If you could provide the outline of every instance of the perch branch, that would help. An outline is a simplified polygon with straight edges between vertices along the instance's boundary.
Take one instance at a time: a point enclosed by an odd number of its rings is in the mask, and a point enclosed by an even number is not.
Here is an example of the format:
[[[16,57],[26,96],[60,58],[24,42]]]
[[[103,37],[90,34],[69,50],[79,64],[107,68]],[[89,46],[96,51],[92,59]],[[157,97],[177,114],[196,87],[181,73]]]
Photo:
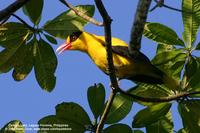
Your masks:
[[[151,97],[142,97],[137,95],[131,94],[120,89],[119,92],[126,97],[131,99],[140,101],[145,102],[152,102],[156,103],[165,102],[169,102],[175,100],[180,100],[178,99],[193,95],[198,94],[200,94],[200,91],[189,92],[185,91],[187,92],[181,92],[175,95],[170,96],[166,97],[153,98]]]
[[[4,9],[0,11],[0,21],[1,21],[5,19],[20,8],[29,1],[31,0],[16,0],[15,2],[11,4],[7,7]]]
[[[74,6],[70,4],[65,0],[58,0],[76,13],[75,14],[79,16],[89,22],[90,22],[95,25],[99,26],[103,26],[103,23],[101,22],[96,21],[96,20],[91,17],[90,17],[82,12],[78,10],[75,8],[74,7]]]
[[[95,0],[95,3],[103,19],[104,26],[105,38],[106,47],[107,55],[108,66],[109,74],[110,79],[112,88],[111,91],[109,98],[103,113],[100,119],[100,121],[97,127],[96,132],[97,133],[101,133],[108,114],[110,110],[112,104],[115,96],[117,92],[119,87],[118,84],[115,73],[115,69],[113,63],[112,53],[111,38],[111,24],[112,20],[108,14],[101,0]]]

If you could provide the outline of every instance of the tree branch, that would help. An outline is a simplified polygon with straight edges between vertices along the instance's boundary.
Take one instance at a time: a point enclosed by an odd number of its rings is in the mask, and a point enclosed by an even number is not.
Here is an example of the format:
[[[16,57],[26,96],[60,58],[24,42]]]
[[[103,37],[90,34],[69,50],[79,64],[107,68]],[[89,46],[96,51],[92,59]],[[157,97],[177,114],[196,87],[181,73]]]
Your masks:
[[[90,22],[95,25],[99,26],[103,26],[104,24],[101,22],[96,21],[96,20],[91,17],[88,16],[75,8],[74,7],[74,6],[70,4],[65,0],[58,0],[76,13],[75,14],[86,20],[86,21]]]
[[[5,18],[9,16],[20,8],[29,1],[31,0],[16,0],[15,2],[11,4],[7,7],[4,9],[0,11],[0,21],[4,20]]]
[[[155,5],[156,6],[151,9],[150,8],[150,12],[151,12],[157,8],[158,7],[164,7],[171,10],[181,12],[190,13],[188,14],[193,14],[193,12],[186,11],[172,7],[165,4],[164,5],[164,0],[154,0],[154,2],[158,3]]]
[[[102,130],[108,114],[110,110],[112,104],[115,96],[117,92],[119,87],[118,84],[117,79],[115,73],[115,69],[113,63],[112,49],[111,34],[111,24],[112,20],[108,14],[101,0],[95,0],[95,3],[103,19],[104,26],[106,49],[107,53],[107,57],[108,65],[109,75],[111,83],[112,88],[110,96],[103,113],[102,115],[99,123],[96,130],[96,133],[100,133]]]
[[[138,51],[138,49],[139,51],[141,46],[141,42],[144,26],[146,22],[147,16],[151,2],[153,0],[139,0],[138,3],[136,12],[134,20],[131,31],[131,35],[129,45],[129,50],[130,54],[137,55]]]
[[[156,103],[163,102],[169,102],[175,100],[180,100],[178,99],[183,98],[185,97],[197,94],[200,94],[200,91],[189,92],[185,91],[187,92],[181,92],[175,95],[170,96],[166,97],[153,98],[151,97],[143,97],[132,94],[131,94],[120,89],[119,92],[126,97],[131,99],[140,101],[145,102],[152,102]]]

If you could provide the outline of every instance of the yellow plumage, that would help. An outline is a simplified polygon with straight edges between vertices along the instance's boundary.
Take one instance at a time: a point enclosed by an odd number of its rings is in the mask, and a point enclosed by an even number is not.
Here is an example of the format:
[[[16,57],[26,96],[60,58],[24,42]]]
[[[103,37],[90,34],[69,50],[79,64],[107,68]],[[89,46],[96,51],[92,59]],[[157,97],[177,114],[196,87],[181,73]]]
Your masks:
[[[170,82],[166,84],[175,84],[170,86],[175,87],[177,88],[178,84],[172,79],[167,76],[167,75],[151,64],[147,57],[141,53],[140,52],[139,57],[135,58],[129,57],[130,56],[126,54],[129,52],[125,49],[128,49],[128,45],[123,41],[117,38],[112,38],[113,56],[113,61],[116,73],[116,76],[121,79],[129,79],[135,81],[150,83],[154,84],[159,83],[165,83],[164,79],[168,82]],[[104,36],[99,36],[85,32],[78,32],[74,33],[68,37],[66,43],[62,45],[57,50],[62,52],[65,50],[78,50],[83,52],[89,55],[89,56],[92,60],[104,73],[108,73],[108,63],[107,61],[105,45]]]

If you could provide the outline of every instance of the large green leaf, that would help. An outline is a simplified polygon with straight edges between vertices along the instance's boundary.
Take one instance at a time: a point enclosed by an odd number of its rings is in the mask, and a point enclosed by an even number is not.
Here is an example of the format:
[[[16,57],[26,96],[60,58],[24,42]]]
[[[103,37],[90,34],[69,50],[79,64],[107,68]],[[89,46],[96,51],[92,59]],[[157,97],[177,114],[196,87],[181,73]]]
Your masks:
[[[196,72],[198,68],[198,64],[199,65],[195,58],[191,57],[189,61],[186,65],[186,69],[185,67],[186,71],[186,74],[188,79],[190,79]]]
[[[165,97],[169,96],[171,92],[166,88],[167,87],[157,85],[156,87],[156,85],[142,84],[140,83],[138,86],[131,88],[127,91],[128,93],[142,97],[151,98],[156,98]],[[127,97],[123,95],[121,95],[129,99],[130,100],[137,102],[140,104],[147,106],[149,106],[153,104],[155,103],[146,102],[143,102],[135,99],[129,98],[131,97]]]
[[[108,124],[110,124],[118,122],[128,115],[129,111],[130,112],[132,105],[132,101],[129,100],[118,94],[119,95],[116,95],[112,104],[111,108],[109,112],[105,123]]]
[[[190,101],[186,101],[179,103],[178,109],[182,119],[183,125],[185,130],[189,132],[187,133],[199,133],[200,129],[200,115],[199,111],[200,105],[200,100],[192,100]]]
[[[5,49],[3,49],[0,53],[0,72],[7,72],[17,64],[18,64],[19,60],[21,56],[19,55],[22,55],[21,52],[24,52],[23,49],[27,39],[29,35],[29,34],[28,30],[23,31],[26,33],[25,35],[20,37],[18,35],[17,40],[13,40],[8,43],[9,42],[3,43],[2,44],[4,45]],[[15,28],[17,29],[16,32],[18,31],[17,27],[15,27],[19,25],[17,24],[12,23],[7,25],[9,28],[7,28],[3,27],[8,30],[12,30],[13,29],[9,29],[12,27],[14,27],[14,29],[15,31]],[[5,41],[7,41],[6,35],[8,35],[9,38],[10,32],[4,31],[6,32],[1,32],[3,35],[1,39],[4,38]],[[12,25],[11,27],[8,26],[8,25]],[[24,27],[21,29],[25,29]],[[18,27],[18,28],[22,28],[20,27]],[[12,26],[14,25],[15,25],[16,26]]]
[[[142,110],[138,112],[134,118],[133,122],[132,123],[133,128],[139,128],[147,126],[157,121],[167,114],[168,113],[171,106],[171,104],[169,103],[162,103],[154,105],[153,105]]]
[[[94,115],[95,119],[97,119],[102,112],[104,107],[105,97],[105,89],[103,85],[101,84],[97,84],[99,85],[95,85],[88,88],[88,90],[87,95],[89,104],[92,111]]]
[[[146,132],[149,133],[173,133],[173,123],[172,119],[171,112],[168,112],[165,116],[161,117],[158,121],[152,124],[147,126],[146,128]]]
[[[112,125],[103,130],[103,133],[132,133],[132,130],[128,125],[124,124],[116,124]]]
[[[21,51],[18,51],[18,54],[16,58],[17,58],[17,61],[14,67],[13,73],[13,77],[16,81],[20,81],[26,78],[27,75],[29,74],[33,67],[33,45],[34,41],[32,40],[31,42],[26,45],[22,45],[24,46],[19,50]]]
[[[200,79],[199,81],[200,69],[200,60],[197,58],[192,58],[186,68],[188,74],[189,80],[189,84],[191,88],[192,86],[192,90],[198,90],[196,91],[200,90],[200,81],[199,83]]]
[[[173,45],[162,44],[158,44],[157,47],[156,54],[159,54],[163,52],[168,52],[176,49],[175,48]]]
[[[64,119],[68,121],[74,122],[81,125],[85,127],[89,127],[91,124],[90,118],[89,117],[87,113],[81,106],[75,103],[69,102],[71,103],[69,103],[63,102],[65,103],[58,104],[56,107],[56,116],[59,118]]]
[[[45,37],[49,42],[53,44],[57,44],[57,40],[53,37],[49,35],[45,34],[44,35]]]
[[[25,130],[22,123],[18,120],[14,120],[12,121],[11,121],[4,126],[0,131],[0,133],[25,133]]]
[[[152,62],[154,65],[160,65],[168,63],[170,61],[171,61],[181,55],[182,55],[181,58],[183,55],[183,58],[186,56],[182,49],[180,49],[178,50],[166,51],[158,53],[153,59]]]
[[[38,25],[39,21],[40,22],[43,6],[43,0],[31,0],[25,4],[23,8],[24,8],[23,10],[24,12],[30,19],[35,25]]]
[[[23,37],[27,35],[27,33],[28,33],[32,34],[31,33],[23,24],[15,22],[8,22],[10,23],[6,23],[2,25],[0,25],[0,46],[5,47],[3,48],[8,48],[13,47],[13,46],[18,44],[22,42],[20,41],[23,41]]]
[[[182,15],[184,27],[184,30],[183,37],[188,47],[191,47],[195,40],[196,40],[196,36],[198,29],[200,25],[200,1],[198,0],[182,0],[182,11],[183,9]]]
[[[84,25],[87,24],[87,21],[80,17],[75,14],[74,11],[70,10],[67,11],[62,13],[58,16],[52,20],[47,22],[43,27],[45,31],[54,36],[57,37],[64,39],[66,39],[68,35],[75,31],[79,30],[83,30]],[[94,6],[90,5],[81,5],[74,8],[91,17],[92,17],[94,13]]]
[[[43,40],[42,39],[38,41],[35,38],[34,47],[34,65],[35,75],[38,82],[41,87],[45,90],[49,92],[52,91],[55,86],[56,82],[56,77],[54,75],[57,65],[57,59],[53,49],[52,48],[48,43]]]
[[[84,126],[74,121],[70,121],[65,119],[60,118],[55,115],[49,115],[51,116],[47,116],[39,120],[38,124],[40,129],[38,133],[84,133],[86,130]]]
[[[146,23],[145,27],[144,28],[144,33],[143,31],[144,36],[148,38],[157,42],[158,43],[162,44],[175,45],[179,45],[183,46],[184,44],[184,42],[177,36],[176,32],[171,29],[168,27],[164,25],[157,23]]]

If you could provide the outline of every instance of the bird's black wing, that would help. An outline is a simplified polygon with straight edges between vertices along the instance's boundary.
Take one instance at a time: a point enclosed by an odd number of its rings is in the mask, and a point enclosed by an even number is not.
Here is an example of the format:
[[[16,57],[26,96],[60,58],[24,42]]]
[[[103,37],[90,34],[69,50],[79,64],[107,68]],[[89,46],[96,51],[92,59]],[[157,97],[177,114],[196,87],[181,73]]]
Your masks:
[[[148,68],[151,73],[152,73],[152,72],[157,75],[156,77],[154,76],[149,75],[145,73],[143,74],[138,74],[137,76],[137,74],[130,77],[123,77],[130,80],[135,81],[143,82],[153,84],[162,84],[163,82],[162,78],[165,74],[160,70],[153,65],[152,65],[150,60],[149,60],[147,56],[146,56],[142,53],[138,51],[137,55],[131,55],[129,52],[128,47],[124,46],[112,46],[112,49],[113,53],[114,53],[129,59],[132,60],[133,60],[134,63],[139,64],[142,66],[140,67],[145,67],[147,70]]]
[[[136,61],[140,61],[148,63],[151,63],[147,56],[146,56],[142,53],[138,51],[137,55],[131,55],[129,52],[128,47],[124,46],[112,46],[112,49],[113,53],[117,54],[126,58],[132,59],[132,60]]]

